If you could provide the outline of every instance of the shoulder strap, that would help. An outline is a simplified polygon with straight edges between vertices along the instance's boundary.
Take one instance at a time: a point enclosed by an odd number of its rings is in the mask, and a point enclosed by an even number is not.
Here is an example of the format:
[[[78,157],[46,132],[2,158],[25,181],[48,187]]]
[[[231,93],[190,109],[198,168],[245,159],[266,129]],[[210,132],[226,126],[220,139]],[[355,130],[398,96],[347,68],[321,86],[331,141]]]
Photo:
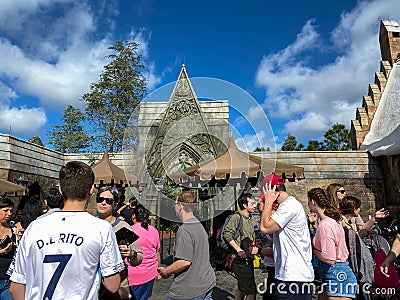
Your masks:
[[[239,221],[238,229],[241,237],[244,235],[243,232],[243,216],[239,213],[240,218]]]
[[[355,237],[356,251],[356,255],[358,270],[360,273],[361,265],[361,259],[362,253],[361,244],[362,242],[357,233],[355,233]]]
[[[120,221],[121,220],[117,217],[115,222],[112,224],[111,223],[112,227],[115,227]]]
[[[240,242],[242,241],[243,231],[243,217],[238,211],[237,213],[239,216],[239,222],[237,227],[234,233],[233,239],[236,240],[240,235]]]

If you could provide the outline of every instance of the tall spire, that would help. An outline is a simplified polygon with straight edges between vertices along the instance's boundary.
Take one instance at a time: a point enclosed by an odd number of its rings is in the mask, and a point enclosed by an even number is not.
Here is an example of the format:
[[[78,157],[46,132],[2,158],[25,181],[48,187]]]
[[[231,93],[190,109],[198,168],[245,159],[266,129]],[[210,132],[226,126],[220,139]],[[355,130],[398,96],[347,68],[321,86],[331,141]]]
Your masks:
[[[147,163],[147,167],[153,178],[164,173],[169,161],[174,160],[178,161],[182,151],[196,162],[202,159],[216,156],[216,151],[215,146],[203,117],[202,111],[196,94],[191,83],[184,64],[183,64],[177,81],[171,95],[166,109],[163,114],[162,119],[150,147],[145,146],[149,151],[146,159]]]

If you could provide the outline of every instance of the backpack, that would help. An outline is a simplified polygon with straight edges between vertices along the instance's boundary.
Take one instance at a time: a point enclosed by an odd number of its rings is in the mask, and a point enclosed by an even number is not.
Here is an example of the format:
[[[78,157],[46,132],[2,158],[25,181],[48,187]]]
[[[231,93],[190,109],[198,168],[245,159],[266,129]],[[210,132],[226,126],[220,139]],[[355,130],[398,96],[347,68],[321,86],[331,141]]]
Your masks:
[[[235,213],[232,213],[232,214],[228,216],[221,227],[217,229],[216,236],[216,246],[226,252],[230,252],[232,250],[231,247],[226,241],[224,237],[226,225],[227,225],[231,218]],[[243,224],[243,216],[239,213],[238,213],[240,217],[238,226],[235,231],[232,237],[235,241],[239,236],[243,236],[243,230],[242,232]]]
[[[354,273],[356,277],[358,282],[363,284],[366,283],[372,285],[374,277],[375,263],[370,251],[365,243],[361,239],[355,231],[344,228],[345,235],[346,241],[346,245],[349,252],[348,262],[350,267]]]

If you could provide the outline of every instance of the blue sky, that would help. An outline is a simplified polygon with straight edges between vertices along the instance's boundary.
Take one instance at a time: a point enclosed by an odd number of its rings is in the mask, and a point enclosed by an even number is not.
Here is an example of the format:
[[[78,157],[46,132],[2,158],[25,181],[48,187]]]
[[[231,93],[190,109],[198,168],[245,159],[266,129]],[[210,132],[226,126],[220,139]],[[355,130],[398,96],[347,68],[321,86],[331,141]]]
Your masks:
[[[183,62],[190,77],[205,77],[221,79],[245,90],[257,105],[242,106],[241,117],[233,116],[230,121],[237,130],[236,138],[251,150],[258,146],[271,146],[275,141],[279,148],[288,133],[294,134],[300,142],[306,143],[310,139],[323,139],[323,133],[337,122],[350,126],[350,121],[355,118],[356,107],[362,105],[362,96],[368,94],[368,84],[374,82],[374,72],[379,71],[380,54],[378,38],[380,19],[400,20],[400,0],[356,1],[352,0],[326,1],[209,1],[111,0],[107,1],[71,0],[2,0],[0,16],[0,133],[10,133],[25,140],[38,134],[46,144],[46,133],[53,125],[61,125],[62,110],[69,104],[83,108],[79,98],[89,89],[90,83],[97,81],[110,52],[107,48],[119,40],[134,40],[141,44],[140,52],[144,57],[149,93],[177,79]],[[258,119],[259,114],[265,114],[272,128],[273,138],[263,130],[263,119]],[[249,120],[257,129],[253,133],[241,126],[241,119]]]

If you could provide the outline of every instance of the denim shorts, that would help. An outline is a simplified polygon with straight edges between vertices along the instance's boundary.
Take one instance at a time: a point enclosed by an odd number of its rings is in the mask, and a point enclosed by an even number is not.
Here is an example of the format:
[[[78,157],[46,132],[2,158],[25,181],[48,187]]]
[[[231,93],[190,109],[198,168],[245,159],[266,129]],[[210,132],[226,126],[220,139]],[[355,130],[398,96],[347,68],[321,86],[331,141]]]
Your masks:
[[[356,278],[353,272],[349,266],[348,262],[337,262],[332,265],[324,263],[320,263],[319,268],[319,274],[321,278],[322,282],[322,286],[328,296],[335,297],[342,297],[355,298],[358,286]]]

